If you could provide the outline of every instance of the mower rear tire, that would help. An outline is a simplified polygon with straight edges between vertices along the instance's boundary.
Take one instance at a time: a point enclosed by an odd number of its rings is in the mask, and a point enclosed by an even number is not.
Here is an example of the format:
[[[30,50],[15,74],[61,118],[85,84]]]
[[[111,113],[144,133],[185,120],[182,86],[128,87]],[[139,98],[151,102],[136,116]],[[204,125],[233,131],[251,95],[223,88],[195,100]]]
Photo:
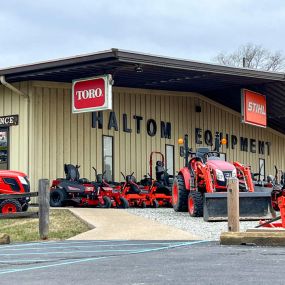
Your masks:
[[[142,208],[146,208],[146,203],[144,202],[142,202],[141,205]]]
[[[101,207],[104,208],[110,208],[112,206],[112,202],[110,198],[107,196],[105,196],[103,197],[104,203]]]
[[[174,179],[172,189],[172,203],[173,209],[177,212],[187,212],[188,206],[187,199],[188,201],[188,195],[189,191],[186,190],[183,176],[181,175],[176,175],[178,176]]]
[[[6,199],[8,200],[4,200],[0,205],[0,213],[5,214],[20,212],[22,211],[22,208],[20,202],[14,199]]]
[[[67,198],[67,194],[66,190],[58,188],[53,190],[52,190],[50,194],[50,206],[53,207],[62,207],[64,204],[64,202]]]
[[[120,203],[122,204],[118,205],[118,208],[126,209],[129,208],[129,203],[127,199],[123,197],[120,197]]]
[[[189,193],[188,200],[188,211],[191,217],[202,217],[203,215],[203,197],[201,193],[200,192],[192,191]]]

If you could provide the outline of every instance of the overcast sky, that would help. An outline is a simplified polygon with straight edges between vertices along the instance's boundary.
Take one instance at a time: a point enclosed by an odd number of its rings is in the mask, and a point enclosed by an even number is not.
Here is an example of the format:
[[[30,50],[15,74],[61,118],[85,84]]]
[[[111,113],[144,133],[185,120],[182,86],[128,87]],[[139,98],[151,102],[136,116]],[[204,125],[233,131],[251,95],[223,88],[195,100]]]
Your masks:
[[[250,42],[261,45],[273,51],[280,50],[285,54],[285,0],[119,0],[83,0],[77,1],[69,0],[2,0],[0,8],[0,68],[17,65],[93,52],[115,48],[201,61],[211,62],[214,56],[221,51],[233,51],[240,45]]]

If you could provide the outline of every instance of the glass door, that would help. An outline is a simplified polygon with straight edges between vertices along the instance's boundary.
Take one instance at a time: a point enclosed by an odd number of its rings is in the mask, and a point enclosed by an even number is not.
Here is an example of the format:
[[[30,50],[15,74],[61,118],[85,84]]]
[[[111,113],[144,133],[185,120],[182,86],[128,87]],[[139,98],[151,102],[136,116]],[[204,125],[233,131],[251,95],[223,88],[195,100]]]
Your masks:
[[[9,129],[7,128],[0,128],[0,170],[8,170],[8,164],[9,146],[9,138],[8,140],[9,133]]]

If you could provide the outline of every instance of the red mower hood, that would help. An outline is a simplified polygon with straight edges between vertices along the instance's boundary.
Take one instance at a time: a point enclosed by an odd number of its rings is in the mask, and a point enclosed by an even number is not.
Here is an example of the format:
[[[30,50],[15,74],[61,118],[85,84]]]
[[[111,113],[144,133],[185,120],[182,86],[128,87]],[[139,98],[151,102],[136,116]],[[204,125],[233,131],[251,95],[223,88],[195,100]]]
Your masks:
[[[221,160],[208,160],[206,164],[212,168],[214,169],[218,169],[222,171],[233,171],[235,169],[234,165],[228,162]]]

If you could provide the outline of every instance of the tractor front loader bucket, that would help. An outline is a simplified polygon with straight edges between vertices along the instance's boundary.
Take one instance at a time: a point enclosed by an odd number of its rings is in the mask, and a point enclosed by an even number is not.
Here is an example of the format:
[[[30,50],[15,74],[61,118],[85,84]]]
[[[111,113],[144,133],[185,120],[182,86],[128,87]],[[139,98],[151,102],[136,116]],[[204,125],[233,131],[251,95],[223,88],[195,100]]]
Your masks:
[[[264,218],[268,218],[270,214],[271,200],[271,192],[239,192],[239,206],[240,220],[258,220]],[[203,206],[203,216],[205,221],[223,221],[227,220],[227,192],[219,193],[205,193],[204,197]]]

